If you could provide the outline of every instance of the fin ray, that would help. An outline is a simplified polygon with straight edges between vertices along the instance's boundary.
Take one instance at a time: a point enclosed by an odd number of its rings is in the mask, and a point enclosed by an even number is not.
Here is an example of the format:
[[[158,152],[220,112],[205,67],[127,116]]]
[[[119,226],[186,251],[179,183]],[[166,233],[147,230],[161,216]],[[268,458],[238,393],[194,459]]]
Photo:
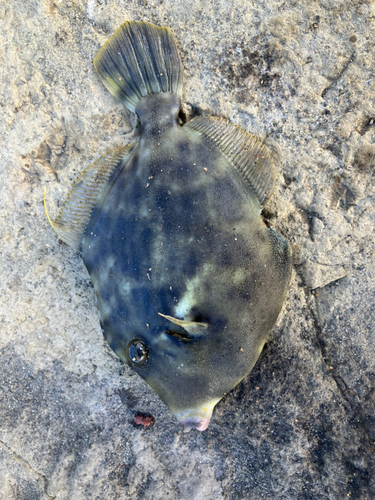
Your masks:
[[[127,107],[133,113],[139,101],[145,96],[165,92],[172,92],[180,96],[182,92],[182,64],[170,29],[157,27],[149,23],[141,22],[127,21],[120,26],[100,50],[94,60],[94,66],[100,79],[109,92]]]
[[[210,141],[215,144],[229,161],[236,168],[251,187],[255,193],[262,208],[272,196],[276,179],[275,169],[269,153],[259,137],[250,134],[238,126],[222,119],[214,118],[197,117],[183,126],[200,133],[207,137]]]
[[[135,144],[130,144],[111,151],[87,167],[73,186],[63,206],[54,222],[52,223],[47,212],[45,200],[44,201],[47,217],[52,227],[61,239],[75,250],[81,251],[82,239],[92,213],[103,191],[117,171],[119,171],[130,156]]]

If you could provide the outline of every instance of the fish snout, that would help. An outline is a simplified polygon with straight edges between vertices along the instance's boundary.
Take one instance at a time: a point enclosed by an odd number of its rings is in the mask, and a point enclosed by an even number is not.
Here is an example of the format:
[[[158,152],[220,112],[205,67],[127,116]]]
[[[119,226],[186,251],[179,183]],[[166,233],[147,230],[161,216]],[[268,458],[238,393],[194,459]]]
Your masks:
[[[198,431],[202,431],[206,430],[210,422],[211,418],[202,418],[204,419],[197,417],[190,417],[179,421],[179,425],[183,428],[184,432],[188,432],[192,429],[197,429]]]
[[[218,400],[216,400],[198,408],[179,412],[174,412],[177,418],[180,426],[183,427],[184,432],[188,432],[192,429],[197,429],[198,431],[202,431],[206,430],[210,422],[212,415],[213,409]]]

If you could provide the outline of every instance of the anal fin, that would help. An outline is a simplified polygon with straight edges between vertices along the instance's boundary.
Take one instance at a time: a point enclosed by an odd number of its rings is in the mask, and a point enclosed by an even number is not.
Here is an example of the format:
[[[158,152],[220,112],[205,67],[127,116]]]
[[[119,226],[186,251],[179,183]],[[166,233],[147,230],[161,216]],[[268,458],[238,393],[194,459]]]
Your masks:
[[[258,199],[261,207],[265,205],[272,195],[275,186],[276,176],[275,169],[269,153],[259,137],[250,134],[241,128],[223,119],[213,118],[197,117],[183,126],[202,134],[219,149],[232,165],[236,168],[251,187]]]
[[[81,176],[73,186],[64,204],[55,221],[51,222],[46,208],[47,217],[52,227],[61,239],[75,250],[80,251],[81,249],[83,235],[91,216],[93,210],[98,202],[103,191],[117,172],[121,169],[130,156],[136,144],[130,144],[111,151],[96,161],[85,169]]]

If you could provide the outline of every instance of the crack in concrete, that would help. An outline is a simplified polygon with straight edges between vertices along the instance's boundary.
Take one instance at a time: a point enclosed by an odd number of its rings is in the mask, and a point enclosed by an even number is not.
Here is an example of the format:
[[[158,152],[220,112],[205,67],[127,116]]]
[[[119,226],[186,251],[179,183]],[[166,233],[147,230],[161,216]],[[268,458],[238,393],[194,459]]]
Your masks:
[[[332,81],[331,82],[322,92],[321,97],[324,98],[326,94],[331,88],[335,86],[337,82],[348,68],[353,61],[354,61],[355,55],[355,51],[353,51],[353,52],[341,70],[336,76],[332,77]]]
[[[2,446],[7,451],[11,454],[19,461],[27,467],[33,474],[37,476],[37,478],[43,482],[43,490],[45,494],[49,499],[54,500],[56,497],[48,494],[47,491],[48,485],[48,481],[46,477],[33,469],[31,465],[21,456],[16,452],[10,448],[7,444],[0,440],[0,446]]]
[[[353,396],[353,392],[347,385],[343,378],[334,370],[333,363],[329,355],[328,348],[323,333],[323,329],[316,306],[316,297],[313,303],[312,300],[308,300],[307,303],[313,320],[316,337],[321,353],[322,359],[325,365],[327,365],[329,373],[337,386],[342,397],[349,406],[352,412],[352,418],[358,420],[358,427],[361,428],[366,438],[371,446],[374,441],[364,422],[366,419],[358,396]]]
[[[340,277],[336,277],[322,286],[318,286],[314,288],[311,289],[312,292],[318,289],[323,288],[335,283],[344,278],[348,275],[348,272],[344,271],[346,272],[341,276]],[[339,265],[333,264],[329,265],[325,264],[320,264],[319,262],[315,262],[318,264],[323,266],[325,265],[331,267],[336,267]]]

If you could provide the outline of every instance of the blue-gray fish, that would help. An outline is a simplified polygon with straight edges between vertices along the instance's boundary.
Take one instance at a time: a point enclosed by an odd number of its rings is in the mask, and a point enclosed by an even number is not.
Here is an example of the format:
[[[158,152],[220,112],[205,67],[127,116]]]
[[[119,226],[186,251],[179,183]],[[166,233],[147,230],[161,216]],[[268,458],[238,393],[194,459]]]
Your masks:
[[[206,430],[215,404],[248,374],[256,362],[284,301],[291,274],[291,256],[288,242],[262,222],[261,210],[272,194],[275,182],[275,171],[270,155],[260,139],[222,119],[199,117],[180,127],[178,118],[182,89],[182,66],[171,31],[142,22],[125,22],[101,49],[93,62],[100,79],[111,94],[137,115],[140,123],[140,137],[138,142],[111,151],[86,169],[71,191],[53,226],[61,239],[82,254],[94,287],[104,336],[115,353],[141,376],[166,403],[185,429]]]

